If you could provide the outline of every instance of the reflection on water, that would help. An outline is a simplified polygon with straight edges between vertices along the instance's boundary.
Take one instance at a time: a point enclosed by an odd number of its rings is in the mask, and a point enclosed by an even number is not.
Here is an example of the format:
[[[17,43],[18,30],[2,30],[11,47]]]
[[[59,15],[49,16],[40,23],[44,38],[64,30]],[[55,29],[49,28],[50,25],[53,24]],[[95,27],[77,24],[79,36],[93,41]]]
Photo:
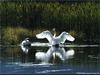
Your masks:
[[[28,53],[28,52],[30,48],[29,46],[23,46],[22,44],[21,48],[23,52]]]
[[[90,73],[99,74],[100,72],[99,73],[100,65],[100,60],[99,47],[58,47],[42,46],[34,46],[30,47],[25,47],[27,48],[23,47],[24,48],[20,47],[2,47],[0,51],[0,69],[1,67],[0,73],[5,73],[9,74],[11,73],[16,74],[20,73],[24,74],[25,72],[25,74],[42,73],[64,73],[71,74],[75,73],[77,74],[84,73],[88,73],[92,74]],[[22,50],[23,49],[25,50]]]
[[[56,58],[57,57],[59,57],[61,61],[65,61],[67,59],[71,58],[74,54],[75,53],[73,49],[71,49],[66,52],[64,48],[62,47],[56,47],[52,46],[46,51],[48,52],[36,52],[36,54],[35,55],[37,60],[41,60],[42,63],[48,63],[51,57],[53,57],[54,61]]]

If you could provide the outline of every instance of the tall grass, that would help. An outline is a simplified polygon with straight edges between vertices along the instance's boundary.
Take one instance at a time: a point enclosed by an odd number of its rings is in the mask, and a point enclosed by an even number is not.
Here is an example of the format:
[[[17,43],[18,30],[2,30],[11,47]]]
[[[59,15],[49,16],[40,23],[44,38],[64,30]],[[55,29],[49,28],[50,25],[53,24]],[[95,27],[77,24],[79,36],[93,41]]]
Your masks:
[[[3,34],[2,38],[4,43],[7,44],[17,44],[18,43],[27,37],[31,37],[30,38],[35,35],[32,34],[32,31],[24,28],[16,27],[18,28],[7,27],[3,29]]]
[[[7,28],[3,28],[2,31],[2,40],[3,44],[4,44],[8,45],[6,44],[10,45],[8,44],[12,45],[10,44],[15,45],[21,43],[21,41],[28,37],[29,38],[32,40],[36,38],[36,34],[37,34],[45,30],[46,29],[37,29],[33,30],[20,27],[5,27]]]
[[[1,19],[2,17],[1,22],[2,22],[1,24],[9,26],[9,25],[27,27],[31,28],[31,27],[35,28],[36,27],[45,28],[43,27],[48,28],[48,27],[51,28],[55,27],[58,28],[60,31],[59,26],[62,25],[62,31],[63,29],[63,25],[64,27],[64,28],[73,29],[73,27],[78,28],[80,26],[81,29],[83,24],[87,26],[85,27],[88,27],[88,25],[93,25],[95,27],[94,25],[96,25],[96,21],[97,23],[100,16],[99,9],[99,3],[89,2],[81,3],[77,3],[69,4],[67,3],[61,4],[57,2],[53,3],[52,2],[48,3],[40,3],[42,2],[38,3],[34,2],[30,3],[24,2],[23,3],[17,2],[18,3],[10,2],[2,2],[0,3]],[[81,24],[82,24],[81,26],[80,24]]]
[[[0,9],[1,25],[3,29],[2,34],[3,34],[2,37],[3,40],[1,41],[5,41],[5,44],[16,44],[18,43],[25,38],[28,37],[33,38],[31,39],[35,38],[36,33],[42,32],[43,30],[47,30],[47,29],[51,30],[52,28],[56,28],[58,32],[57,33],[57,34],[62,32],[63,31],[70,31],[70,32],[73,36],[79,40],[80,38],[80,40],[98,39],[99,31],[99,21],[100,15],[99,8],[100,4],[98,3],[92,2],[74,3],[71,4],[67,3],[63,3],[56,2],[52,3],[52,2],[47,3],[37,2],[22,2],[18,1],[16,2],[1,2],[0,5]],[[97,41],[96,41],[97,43],[99,42]],[[96,40],[92,40],[94,41]]]
[[[28,37],[29,38],[33,41],[36,40],[36,34],[37,34],[47,29],[35,29],[33,30],[20,27],[7,27],[3,29],[2,30],[2,41],[4,45],[16,45],[21,43],[21,41]],[[83,39],[84,37],[83,33],[74,31],[72,31],[72,30],[68,32],[74,37],[79,40],[79,39]],[[58,37],[59,34],[60,35],[61,32],[59,31],[56,32]],[[52,35],[53,33],[53,31],[52,30],[48,30],[51,31]]]

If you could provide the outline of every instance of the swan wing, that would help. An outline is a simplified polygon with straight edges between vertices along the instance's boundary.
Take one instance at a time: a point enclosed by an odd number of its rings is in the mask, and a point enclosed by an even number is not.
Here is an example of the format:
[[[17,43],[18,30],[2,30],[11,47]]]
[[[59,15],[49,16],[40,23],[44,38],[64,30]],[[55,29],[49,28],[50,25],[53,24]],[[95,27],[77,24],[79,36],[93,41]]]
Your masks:
[[[55,38],[58,39],[59,42],[63,44],[66,40],[66,37],[64,37],[63,31],[58,37]]]
[[[53,36],[50,31],[46,30],[47,31],[44,31],[36,35],[37,38],[40,39],[44,39],[45,38],[51,43]]]
[[[57,40],[58,38],[60,43],[64,43],[66,40],[70,41],[74,41],[76,39],[70,35],[70,34],[66,32],[62,32],[57,38]]]
[[[29,49],[29,47],[25,47],[22,45],[21,44],[21,48],[23,52],[28,53]]]

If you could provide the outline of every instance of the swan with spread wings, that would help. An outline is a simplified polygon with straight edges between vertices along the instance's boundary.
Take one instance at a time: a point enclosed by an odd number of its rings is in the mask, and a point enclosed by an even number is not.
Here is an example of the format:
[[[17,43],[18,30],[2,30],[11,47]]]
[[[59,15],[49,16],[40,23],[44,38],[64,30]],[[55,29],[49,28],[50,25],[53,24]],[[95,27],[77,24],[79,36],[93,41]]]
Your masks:
[[[46,30],[47,31],[44,31],[36,35],[36,36],[38,39],[42,39],[46,38],[49,42],[51,45],[55,45],[64,44],[66,40],[70,41],[74,41],[76,39],[73,37],[68,33],[64,31],[65,32],[63,32],[58,36],[57,37],[52,35],[50,31]],[[54,35],[55,35],[55,34],[54,33]]]

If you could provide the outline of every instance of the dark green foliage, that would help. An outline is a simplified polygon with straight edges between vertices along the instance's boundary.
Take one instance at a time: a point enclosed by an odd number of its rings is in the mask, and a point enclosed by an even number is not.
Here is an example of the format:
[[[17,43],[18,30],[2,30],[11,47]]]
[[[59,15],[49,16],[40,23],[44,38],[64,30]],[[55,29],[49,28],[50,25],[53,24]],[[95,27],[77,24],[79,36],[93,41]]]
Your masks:
[[[1,2],[0,5],[0,12],[1,24],[2,28],[9,27],[21,27],[26,28],[31,30],[40,29],[48,30],[52,30],[52,28],[56,28],[57,32],[60,33],[63,31],[65,31],[73,33],[77,41],[77,43],[83,42],[84,40],[88,42],[89,43],[90,41],[98,43],[99,25],[99,19],[100,15],[99,8],[99,3],[90,2],[76,3],[71,4],[67,3],[60,3],[56,2],[52,3],[51,2],[47,3],[39,2],[23,2],[19,1],[21,2]],[[10,35],[11,37],[14,35]],[[20,42],[18,41],[16,40],[16,42]],[[6,34],[7,33],[3,34],[6,35]],[[16,33],[15,36],[17,36]],[[6,36],[5,39],[7,38]],[[19,40],[22,38],[18,39]],[[10,39],[9,37],[8,39]],[[6,32],[6,29],[5,30]],[[94,40],[95,39],[97,40]]]

